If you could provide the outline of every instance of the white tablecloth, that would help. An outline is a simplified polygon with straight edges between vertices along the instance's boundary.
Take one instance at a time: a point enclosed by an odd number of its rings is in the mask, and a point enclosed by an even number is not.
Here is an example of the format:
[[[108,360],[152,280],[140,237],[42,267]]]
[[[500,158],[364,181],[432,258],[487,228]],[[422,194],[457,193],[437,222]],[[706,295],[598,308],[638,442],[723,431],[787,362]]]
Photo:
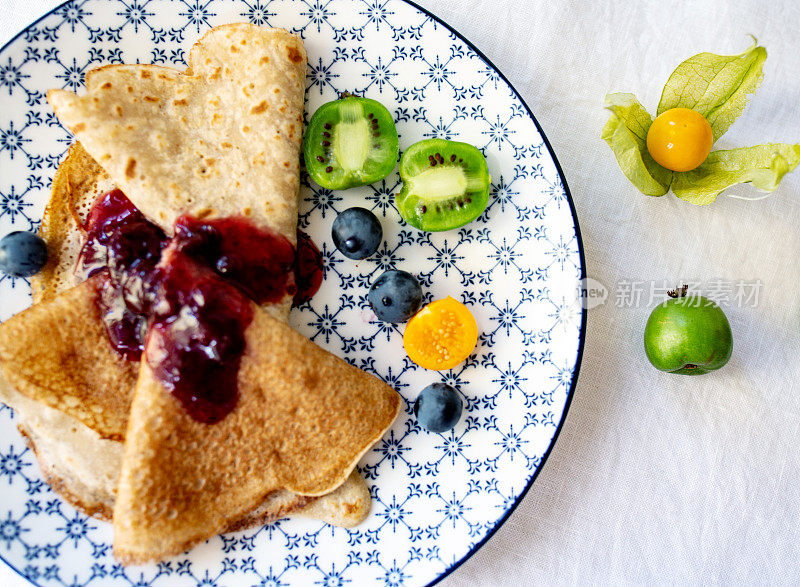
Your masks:
[[[632,91],[653,112],[666,77],[682,59],[702,51],[733,53],[746,49],[753,33],[769,51],[763,84],[743,116],[719,143],[724,148],[773,141],[800,142],[800,8],[797,0],[588,1],[580,0],[419,0],[421,4],[459,30],[503,71],[537,116],[561,161],[579,214],[589,274],[609,288],[608,302],[589,312],[588,334],[578,388],[561,436],[536,484],[508,522],[480,551],[443,582],[444,586],[584,583],[800,583],[800,253],[800,172],[786,178],[774,196],[756,203],[727,198],[703,209],[668,196],[653,199],[638,194],[623,177],[599,134],[607,116],[601,104],[607,91]],[[700,282],[731,302],[724,306],[734,331],[734,356],[720,372],[694,378],[663,374],[651,368],[643,352],[642,333],[650,308],[650,290],[681,281]],[[0,44],[59,2],[52,0],[0,0]],[[0,562],[0,586],[25,583]],[[753,195],[749,189],[735,188],[732,194]],[[631,292],[643,295],[638,305]]]

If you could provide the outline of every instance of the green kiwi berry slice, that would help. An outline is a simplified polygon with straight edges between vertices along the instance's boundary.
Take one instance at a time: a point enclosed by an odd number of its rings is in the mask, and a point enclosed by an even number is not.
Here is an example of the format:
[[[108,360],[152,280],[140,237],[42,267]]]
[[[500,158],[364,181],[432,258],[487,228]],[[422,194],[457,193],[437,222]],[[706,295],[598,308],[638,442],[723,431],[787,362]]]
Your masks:
[[[306,168],[311,178],[322,187],[338,190],[375,183],[393,172],[399,154],[398,135],[392,116],[382,104],[374,100],[346,94],[340,99],[324,104],[314,114],[304,136],[304,156]]]
[[[484,211],[487,205],[491,179],[485,157],[476,147],[465,143],[439,139],[428,139],[416,143],[406,150],[401,158],[399,171],[403,184],[401,191],[396,197],[396,204],[401,215],[407,223],[421,230],[432,232],[454,229],[473,221]]]

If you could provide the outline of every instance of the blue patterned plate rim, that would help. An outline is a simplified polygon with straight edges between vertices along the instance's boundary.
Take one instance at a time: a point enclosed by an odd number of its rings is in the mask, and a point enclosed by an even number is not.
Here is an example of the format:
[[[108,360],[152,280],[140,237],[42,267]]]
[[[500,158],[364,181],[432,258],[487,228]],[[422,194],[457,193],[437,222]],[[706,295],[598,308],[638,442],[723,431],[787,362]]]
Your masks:
[[[431,587],[439,583],[463,564],[493,537],[520,504],[527,494],[545,465],[559,436],[567,417],[577,384],[585,345],[587,318],[587,309],[582,306],[578,348],[570,387],[561,417],[550,443],[542,457],[541,463],[515,501],[482,540],[474,545],[471,550],[427,586]],[[443,20],[412,0],[402,0],[444,27],[474,51],[486,65],[494,71],[508,85],[514,96],[523,106],[536,127],[555,166],[564,189],[572,218],[576,237],[580,262],[580,280],[586,279],[586,266],[583,242],[576,210],[564,172],[546,134],[530,108],[515,87],[484,53],[467,38]],[[21,30],[0,48],[0,55],[30,28],[47,18],[72,1],[65,0]],[[0,554],[0,560],[25,580],[38,587],[40,585],[32,581]]]

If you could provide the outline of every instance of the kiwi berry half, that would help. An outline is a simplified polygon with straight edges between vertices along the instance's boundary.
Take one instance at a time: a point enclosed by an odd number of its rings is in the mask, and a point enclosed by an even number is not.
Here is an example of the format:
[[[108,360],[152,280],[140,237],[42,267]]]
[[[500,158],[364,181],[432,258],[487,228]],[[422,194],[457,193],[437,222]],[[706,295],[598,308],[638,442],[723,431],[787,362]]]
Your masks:
[[[314,113],[304,137],[304,156],[306,168],[311,178],[321,186],[330,189],[344,189],[373,183],[384,178],[393,171],[399,154],[398,135],[392,116],[384,106],[375,100],[345,94],[342,98],[325,104]]]
[[[435,232],[457,228],[474,220],[484,211],[487,205],[491,179],[485,158],[479,150],[470,144],[440,139],[427,139],[414,144],[402,155],[399,171],[404,186],[396,197],[396,204],[401,215],[407,223],[423,231]]]

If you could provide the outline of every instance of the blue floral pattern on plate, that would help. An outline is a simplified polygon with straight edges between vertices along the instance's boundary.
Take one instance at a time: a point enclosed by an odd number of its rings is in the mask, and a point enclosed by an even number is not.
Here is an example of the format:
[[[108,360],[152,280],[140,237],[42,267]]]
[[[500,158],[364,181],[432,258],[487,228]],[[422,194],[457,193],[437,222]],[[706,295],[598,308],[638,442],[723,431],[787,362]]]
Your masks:
[[[371,186],[340,192],[323,189],[304,178],[299,223],[320,246],[327,269],[323,287],[310,303],[292,313],[292,324],[318,344],[393,385],[405,400],[405,409],[387,434],[359,464],[374,499],[371,517],[356,529],[333,528],[316,521],[295,519],[213,538],[186,554],[156,565],[125,568],[112,559],[110,525],[81,515],[50,491],[14,425],[13,411],[0,404],[0,556],[32,582],[43,585],[220,585],[355,584],[418,585],[436,581],[465,559],[497,529],[530,486],[554,442],[570,400],[580,360],[585,319],[576,291],[584,270],[578,226],[558,165],[529,110],[502,76],[463,38],[425,11],[403,0],[87,0],[67,2],[22,32],[0,54],[0,232],[36,229],[48,198],[51,178],[72,138],[46,104],[45,91],[56,86],[81,91],[86,71],[103,64],[142,62],[185,68],[191,44],[211,26],[237,21],[290,29],[301,35],[309,51],[307,114],[345,90],[380,100],[395,114],[402,148],[428,137],[470,141],[485,153],[493,179],[489,206],[478,220],[454,232],[422,233],[403,223],[391,196],[400,188],[397,172]],[[458,368],[438,373],[416,367],[402,352],[402,326],[377,322],[365,301],[369,285],[383,270],[396,267],[419,275],[429,301],[451,295],[471,307],[481,334],[476,352]],[[330,244],[330,226],[337,213],[356,204],[372,209],[383,222],[385,241],[375,255],[364,261],[347,260]],[[465,401],[465,413],[454,431],[432,435],[418,427],[410,409],[419,390],[437,380],[455,386]],[[0,321],[30,305],[28,281],[0,275]]]

